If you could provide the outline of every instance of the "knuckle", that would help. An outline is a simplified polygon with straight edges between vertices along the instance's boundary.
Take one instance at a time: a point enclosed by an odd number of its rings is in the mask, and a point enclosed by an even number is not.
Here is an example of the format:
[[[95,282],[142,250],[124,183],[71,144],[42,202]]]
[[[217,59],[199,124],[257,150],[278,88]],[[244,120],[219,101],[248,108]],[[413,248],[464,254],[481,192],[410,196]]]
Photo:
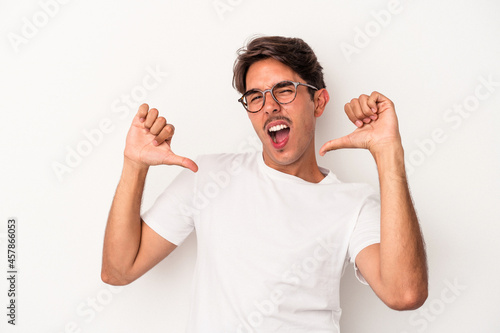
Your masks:
[[[173,132],[171,128],[167,125],[168,126],[165,126],[161,132],[162,136],[165,136],[163,137],[168,138],[172,136],[173,134]]]

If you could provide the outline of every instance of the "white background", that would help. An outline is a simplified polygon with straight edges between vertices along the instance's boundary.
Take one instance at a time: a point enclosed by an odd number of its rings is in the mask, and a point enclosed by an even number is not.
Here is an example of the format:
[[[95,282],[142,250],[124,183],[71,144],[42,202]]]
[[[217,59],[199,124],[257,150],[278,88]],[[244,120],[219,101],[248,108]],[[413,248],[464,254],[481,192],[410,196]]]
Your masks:
[[[197,246],[194,235],[154,269],[129,286],[112,290],[100,281],[100,264],[104,229],[110,204],[120,175],[125,135],[138,105],[144,101],[155,107],[177,128],[172,147],[177,154],[192,157],[205,153],[238,151],[254,133],[242,107],[236,101],[239,96],[231,87],[232,69],[236,51],[253,34],[297,36],[311,44],[325,70],[326,81],[332,100],[317,126],[317,150],[327,140],[350,133],[354,128],[343,112],[343,105],[353,98],[377,89],[395,102],[410,172],[409,181],[427,245],[430,274],[430,295],[421,310],[395,313],[378,300],[369,287],[358,284],[349,268],[342,281],[342,332],[464,332],[500,332],[498,279],[500,258],[498,201],[500,197],[499,115],[500,97],[500,39],[499,2],[489,1],[402,1],[383,27],[372,14],[388,9],[389,1],[354,2],[281,0],[277,1],[222,0],[218,1],[70,1],[64,4],[46,0],[2,2],[0,13],[0,101],[1,193],[0,200],[1,268],[6,270],[6,228],[8,216],[19,220],[19,266],[17,327],[6,324],[7,285],[5,277],[0,281],[1,332],[182,332],[187,319],[189,290]],[[319,158],[319,164],[333,170],[344,181],[362,181],[378,187],[376,169],[368,151],[344,150]],[[153,168],[148,177],[143,206],[147,208],[181,169],[164,166]],[[149,68],[168,73],[153,90],[140,88]],[[79,147],[86,155],[72,162],[71,172],[55,172],[54,165],[68,165],[66,158]],[[496,86],[479,88],[482,100],[473,97],[482,79],[496,82]],[[94,134],[102,120],[109,123],[108,133]],[[358,52],[348,56],[342,50],[348,44]],[[83,132],[93,132],[95,144],[91,145]],[[132,96],[132,106],[127,106],[120,99]],[[466,110],[460,115],[452,110],[455,104]],[[359,32],[368,29],[369,36],[364,41]],[[437,130],[439,142],[429,142]]]

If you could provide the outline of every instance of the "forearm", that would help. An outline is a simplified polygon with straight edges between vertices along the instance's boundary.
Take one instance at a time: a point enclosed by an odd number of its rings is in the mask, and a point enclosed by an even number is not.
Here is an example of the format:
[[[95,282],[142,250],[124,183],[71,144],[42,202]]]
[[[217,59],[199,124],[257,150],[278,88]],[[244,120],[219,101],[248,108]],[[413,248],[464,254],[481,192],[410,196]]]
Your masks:
[[[383,150],[373,153],[377,165],[380,183],[381,203],[381,232],[380,255],[380,278],[383,284],[394,294],[397,299],[413,299],[427,296],[427,268],[425,250],[420,228],[409,191],[406,176],[404,164],[404,153],[401,143],[387,145]]]
[[[116,192],[110,211],[106,229],[104,242],[102,270],[103,280],[106,279],[111,282],[115,279],[121,279],[132,267],[139,249],[141,237],[141,225],[140,210],[143,191],[148,168],[143,166],[138,165],[125,158],[122,174]]]

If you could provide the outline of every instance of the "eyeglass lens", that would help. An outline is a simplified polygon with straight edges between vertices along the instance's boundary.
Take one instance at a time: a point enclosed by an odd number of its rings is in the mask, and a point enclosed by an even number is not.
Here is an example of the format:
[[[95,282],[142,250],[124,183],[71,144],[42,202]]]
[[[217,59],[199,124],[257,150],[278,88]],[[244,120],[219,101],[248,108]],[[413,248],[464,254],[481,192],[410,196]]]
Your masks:
[[[291,102],[295,99],[296,93],[296,87],[294,83],[290,81],[285,81],[277,83],[272,89],[271,93],[278,102],[282,104],[286,104]],[[263,106],[264,100],[264,92],[256,90],[247,92],[244,97],[244,101],[249,111],[256,111],[260,110]]]

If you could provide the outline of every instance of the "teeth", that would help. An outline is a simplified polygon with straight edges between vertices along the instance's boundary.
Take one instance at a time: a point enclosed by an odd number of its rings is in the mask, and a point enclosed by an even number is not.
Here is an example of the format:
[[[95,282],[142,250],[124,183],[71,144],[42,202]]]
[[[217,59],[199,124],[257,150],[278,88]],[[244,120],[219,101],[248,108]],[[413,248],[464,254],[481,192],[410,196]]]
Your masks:
[[[288,128],[288,126],[284,124],[279,124],[281,125],[276,125],[272,127],[267,131],[271,132],[276,132],[283,129]]]

